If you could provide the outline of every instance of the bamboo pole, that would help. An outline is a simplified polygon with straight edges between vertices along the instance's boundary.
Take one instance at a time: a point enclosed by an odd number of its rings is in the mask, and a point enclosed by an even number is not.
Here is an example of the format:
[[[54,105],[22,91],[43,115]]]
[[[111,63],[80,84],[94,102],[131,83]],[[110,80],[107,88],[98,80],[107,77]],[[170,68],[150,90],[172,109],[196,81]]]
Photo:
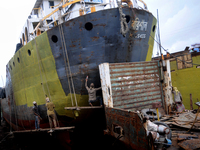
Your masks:
[[[190,92],[190,110],[193,110],[193,105],[192,94]]]

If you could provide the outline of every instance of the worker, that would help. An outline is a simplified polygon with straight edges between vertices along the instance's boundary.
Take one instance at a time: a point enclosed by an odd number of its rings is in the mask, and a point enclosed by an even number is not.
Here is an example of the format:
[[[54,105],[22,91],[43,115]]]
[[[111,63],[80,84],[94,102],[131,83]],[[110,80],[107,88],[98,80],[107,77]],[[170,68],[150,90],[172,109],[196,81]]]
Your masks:
[[[183,112],[185,109],[185,107],[182,102],[182,96],[180,92],[181,91],[178,91],[177,87],[172,87],[172,92],[174,95],[174,100],[176,107],[177,112]]]
[[[49,98],[46,94],[46,102],[49,101]]]
[[[46,94],[46,100],[47,114],[49,118],[49,122],[51,130],[52,132],[52,126],[53,128],[52,121],[54,122],[54,127],[57,128],[56,119],[55,113],[54,110],[55,106],[52,101],[51,103],[49,99]]]
[[[40,130],[40,119],[43,119],[40,117],[39,110],[39,109],[35,100],[33,103],[34,107],[33,105],[33,113],[35,117],[35,128],[36,130]]]
[[[92,103],[99,101],[100,101],[100,106],[102,106],[102,98],[100,97],[96,97],[96,91],[101,89],[101,87],[97,88],[94,88],[94,83],[92,83],[90,84],[90,88],[87,86],[88,76],[86,78],[85,86],[88,92],[89,96],[89,103],[92,107],[93,106]]]

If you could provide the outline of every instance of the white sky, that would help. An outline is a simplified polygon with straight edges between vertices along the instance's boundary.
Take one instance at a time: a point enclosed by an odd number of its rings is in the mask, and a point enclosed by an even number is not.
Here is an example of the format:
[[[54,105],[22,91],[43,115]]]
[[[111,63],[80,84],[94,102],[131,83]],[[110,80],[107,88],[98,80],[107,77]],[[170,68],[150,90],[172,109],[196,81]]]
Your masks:
[[[0,16],[1,21],[0,26],[0,52],[0,86],[1,88],[4,84],[5,86],[6,78],[6,65],[12,57],[14,54],[16,48],[16,44],[19,43],[19,36],[27,18],[31,12],[36,0],[2,0],[1,3],[0,7],[0,11],[1,17]],[[3,77],[3,82],[2,80]]]
[[[186,46],[190,46],[195,43],[200,43],[200,9],[199,11],[200,5],[200,0],[144,0],[147,4],[149,11],[153,13],[153,14],[157,19],[157,8],[159,12],[160,27],[161,43],[164,48],[169,50],[169,52],[174,52],[184,50]],[[19,44],[19,36],[22,28],[34,5],[35,0],[5,0],[1,2],[0,9],[1,19],[0,28],[1,32],[0,41],[0,77],[0,87],[5,86],[6,78],[6,65],[14,54],[17,42]],[[155,43],[154,48],[154,56],[156,56],[157,50],[157,46]]]
[[[166,49],[171,53],[179,51],[184,50],[186,46],[190,46],[195,43],[200,43],[200,9],[199,11],[200,5],[200,0],[144,0],[147,4],[148,8],[153,14],[157,19],[157,10],[158,8],[159,16],[160,34],[162,46]],[[156,56],[157,50],[158,49],[156,44],[155,42],[154,49],[154,56]]]

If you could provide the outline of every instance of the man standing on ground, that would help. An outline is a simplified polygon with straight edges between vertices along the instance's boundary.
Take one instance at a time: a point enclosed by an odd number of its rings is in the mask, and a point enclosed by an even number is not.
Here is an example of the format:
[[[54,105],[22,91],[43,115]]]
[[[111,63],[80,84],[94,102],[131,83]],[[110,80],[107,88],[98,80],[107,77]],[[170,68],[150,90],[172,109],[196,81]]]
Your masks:
[[[181,91],[178,91],[177,87],[172,87],[172,92],[174,95],[174,101],[176,105],[177,112],[183,112],[185,110],[185,106],[183,104],[182,100],[182,96],[180,92]]]
[[[56,118],[54,110],[55,106],[52,101],[51,103],[49,99],[46,94],[46,100],[47,114],[49,116],[49,120],[51,131],[53,126],[52,123],[53,120],[54,124],[55,129],[57,126],[56,122]]]
[[[96,91],[101,89],[101,87],[97,88],[94,88],[94,83],[92,83],[90,84],[90,88],[87,86],[88,76],[86,78],[85,86],[88,92],[89,98],[89,103],[92,107],[93,105],[91,104],[97,101],[100,101],[100,105],[102,106],[102,98],[100,97],[96,97]]]
[[[40,119],[42,119],[40,116],[38,107],[36,101],[34,101],[33,104],[34,105],[33,108],[33,113],[35,117],[35,129],[38,130],[40,129]]]

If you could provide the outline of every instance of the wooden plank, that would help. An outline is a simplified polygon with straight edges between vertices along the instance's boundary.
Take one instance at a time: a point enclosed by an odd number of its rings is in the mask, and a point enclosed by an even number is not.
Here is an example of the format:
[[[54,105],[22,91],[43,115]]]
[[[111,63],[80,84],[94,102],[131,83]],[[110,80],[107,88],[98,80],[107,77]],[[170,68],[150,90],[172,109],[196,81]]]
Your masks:
[[[178,138],[177,138],[179,141],[191,139],[198,139],[198,136],[197,135],[187,134],[178,134]]]
[[[180,62],[182,63],[182,56],[178,56],[180,57],[177,57],[177,63],[181,63]]]
[[[186,68],[190,68],[194,65],[192,65],[192,61],[191,60],[187,60],[185,64],[186,66]]]
[[[45,132],[50,131],[50,128],[43,128],[39,130],[33,129],[35,130],[27,130],[13,131],[13,133],[25,133],[38,132]],[[72,127],[63,127],[53,128],[53,131],[58,131],[59,130],[61,131],[64,130],[62,131],[67,130],[71,130],[75,128],[75,126],[70,126]]]
[[[182,62],[178,62],[177,65],[178,65],[178,69],[183,69],[183,63]]]
[[[188,60],[187,57],[187,55],[184,55],[184,59],[182,60],[187,61]]]
[[[191,54],[187,54],[187,60],[192,60]]]
[[[102,108],[102,106],[86,106],[84,107],[64,107],[64,109],[69,110],[75,110],[88,109],[95,109]]]

